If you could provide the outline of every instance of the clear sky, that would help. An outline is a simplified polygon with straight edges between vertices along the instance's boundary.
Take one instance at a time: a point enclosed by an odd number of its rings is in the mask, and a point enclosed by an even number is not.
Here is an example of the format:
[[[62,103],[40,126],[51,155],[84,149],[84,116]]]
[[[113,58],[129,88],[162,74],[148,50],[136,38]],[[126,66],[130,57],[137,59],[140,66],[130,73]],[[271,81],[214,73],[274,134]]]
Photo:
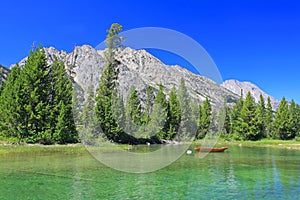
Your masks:
[[[293,98],[300,104],[300,0],[275,0],[269,1],[247,0],[158,0],[133,0],[113,1],[105,0],[65,1],[61,0],[41,1],[13,1],[0,2],[0,63],[6,66],[17,62],[29,53],[32,43],[42,44],[46,47],[53,46],[61,50],[71,51],[74,45],[88,44],[94,47],[104,40],[106,35],[105,30],[109,28],[112,23],[117,22],[124,26],[124,30],[141,27],[162,27],[176,30],[190,36],[203,46],[215,62],[224,80],[229,79],[235,79],[252,82],[271,95],[279,99],[284,95],[289,101]]]

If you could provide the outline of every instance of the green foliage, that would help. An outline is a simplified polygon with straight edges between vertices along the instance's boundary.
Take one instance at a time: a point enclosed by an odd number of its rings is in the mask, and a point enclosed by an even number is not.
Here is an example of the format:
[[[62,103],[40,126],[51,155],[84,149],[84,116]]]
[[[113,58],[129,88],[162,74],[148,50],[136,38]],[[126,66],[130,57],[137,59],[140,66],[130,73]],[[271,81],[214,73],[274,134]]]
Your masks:
[[[288,128],[287,137],[290,139],[294,138],[299,132],[299,105],[297,106],[293,99],[290,104],[289,109],[288,124]]]
[[[97,89],[96,102],[96,106],[95,110],[97,118],[102,129],[104,133],[109,140],[115,141],[119,141],[119,136],[122,131],[116,122],[113,112],[112,107],[112,99],[115,92],[116,82],[118,74],[117,68],[118,62],[114,57],[114,52],[113,50],[115,46],[115,42],[118,38],[118,33],[122,30],[122,26],[118,24],[113,24],[109,30],[108,29],[108,34],[105,42],[106,42],[108,48],[105,52],[106,63],[104,69],[103,67],[102,75],[100,79],[99,87]]]
[[[181,112],[180,105],[179,101],[177,96],[175,87],[173,87],[170,93],[169,98],[169,106],[168,104],[169,112],[169,119],[168,117],[169,126],[167,132],[166,139],[168,139],[169,140],[174,138],[174,137],[178,132],[180,121]]]
[[[220,109],[219,118],[219,125],[223,126],[221,130],[220,136],[225,139],[227,140],[231,139],[230,130],[231,132],[230,125],[231,127],[230,115],[231,111],[229,106],[226,105],[226,101],[225,101],[223,106],[224,107]]]
[[[80,116],[79,123],[80,127],[78,128],[80,129],[79,133],[80,133],[79,137],[81,141],[82,142],[87,145],[91,145],[95,143],[95,142],[100,135],[101,138],[102,134],[101,135],[102,131],[99,125],[95,112],[95,104],[96,104],[94,91],[93,82],[93,77],[92,75],[90,82],[90,84],[87,90],[87,96],[84,102],[82,112]]]
[[[130,89],[128,97],[127,96],[125,111],[126,109],[126,117],[127,121],[130,121],[139,126],[142,124],[141,119],[142,115],[141,110],[141,104],[140,100],[138,96],[138,93],[133,85],[132,87],[131,85]]]
[[[193,138],[195,133],[196,133],[197,125],[195,121],[193,121],[192,112],[190,102],[190,97],[187,90],[184,79],[182,78],[181,78],[179,87],[178,92],[178,96],[179,104],[181,109],[180,114],[181,112],[180,119],[180,128],[178,133],[175,137],[179,140],[188,140],[188,141]]]
[[[197,139],[201,139],[204,138],[207,133],[208,133],[211,122],[212,109],[211,106],[209,99],[208,100],[207,96],[202,106],[200,104],[199,107],[199,112],[198,127]]]
[[[163,85],[161,84],[160,83],[158,92],[154,102],[153,111],[151,116],[151,120],[152,120],[151,124],[153,124],[153,120],[158,126],[158,127],[162,127],[160,126],[163,125],[163,128],[157,132],[157,138],[162,139],[168,138],[167,133],[169,126],[169,114],[170,116],[169,110],[168,103],[166,99],[166,96],[163,91]]]
[[[241,97],[233,107],[231,110],[230,117],[230,134],[232,138],[236,140],[240,140],[241,138],[239,133],[240,129],[240,123],[239,119],[244,102],[243,98]]]
[[[78,142],[77,141],[78,139],[76,130],[74,125],[74,121],[71,119],[69,118],[73,116],[72,109],[71,105],[65,105],[63,101],[60,101],[59,108],[60,106],[60,111],[58,117],[55,130],[53,137],[54,141],[61,144]]]
[[[257,120],[255,117],[255,108],[256,110],[255,104],[251,95],[250,92],[248,92],[244,103],[240,114],[239,121],[238,133],[239,133],[242,139],[251,140],[256,140],[259,136],[259,131],[257,125]]]
[[[73,142],[77,141],[76,137],[77,133],[75,127],[71,106],[72,106],[72,84],[68,78],[64,69],[64,65],[56,60],[51,66],[47,64],[46,56],[43,48],[39,47],[35,51],[31,51],[26,63],[21,70],[18,66],[13,67],[0,99],[1,103],[1,114],[0,125],[1,131],[10,137],[15,137],[21,140],[34,143],[39,142],[44,144]],[[63,130],[60,119],[63,121],[65,127],[69,131],[60,131],[56,128]],[[57,123],[61,124],[59,127]]]
[[[14,137],[19,138],[19,141],[23,136],[23,132],[19,131],[20,125],[22,121],[22,117],[21,116],[22,112],[21,111],[23,107],[21,106],[22,100],[20,90],[22,85],[20,83],[20,69],[18,65],[17,65],[12,68],[12,70],[10,74],[9,73],[8,79],[2,93],[1,92],[0,102],[0,106],[1,110],[0,115],[0,126],[1,132],[8,136],[9,137]]]
[[[273,138],[274,137],[273,134],[273,120],[274,122],[273,109],[271,104],[271,100],[269,96],[267,99],[267,106],[265,112],[265,130],[266,132],[265,137],[269,138]]]
[[[288,136],[290,126],[288,126],[289,116],[288,104],[285,98],[283,97],[280,103],[280,105],[276,112],[274,124],[274,128],[275,134],[276,139],[281,139],[285,140],[289,139],[289,134]]]
[[[142,121],[143,124],[148,124],[150,120],[150,115],[152,111],[152,109],[154,102],[155,99],[154,88],[150,86],[147,86],[146,89],[146,97],[145,108]]]

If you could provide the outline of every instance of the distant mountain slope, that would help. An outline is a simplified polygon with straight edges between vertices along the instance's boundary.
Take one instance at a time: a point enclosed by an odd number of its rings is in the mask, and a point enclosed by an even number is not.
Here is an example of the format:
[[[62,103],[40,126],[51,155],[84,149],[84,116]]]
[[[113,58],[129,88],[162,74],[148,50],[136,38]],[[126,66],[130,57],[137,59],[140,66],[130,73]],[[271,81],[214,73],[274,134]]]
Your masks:
[[[213,104],[220,103],[223,105],[224,99],[237,100],[239,96],[222,87],[213,81],[205,77],[193,74],[193,73],[179,66],[168,66],[144,50],[136,50],[129,48],[117,49],[116,58],[120,63],[118,67],[119,72],[118,81],[119,88],[125,100],[128,94],[131,85],[135,86],[143,102],[145,96],[145,92],[148,85],[158,89],[160,82],[165,88],[166,93],[169,93],[173,86],[178,88],[180,83],[180,79],[184,77],[188,91],[193,99],[202,102],[207,97],[211,100]],[[93,84],[97,87],[99,78],[106,61],[103,50],[96,50],[90,46],[86,45],[74,47],[73,52],[68,53],[64,51],[59,51],[52,47],[44,49],[50,63],[52,63],[55,57],[56,57],[66,63],[67,71],[73,71],[71,75],[78,84],[86,91],[90,83],[90,77],[93,76]],[[19,63],[21,67],[26,63],[26,58]],[[73,65],[76,66],[71,70],[69,67]]]
[[[269,96],[270,96],[272,106],[274,110],[278,108],[280,103],[280,101],[271,96],[266,93],[259,88],[259,87],[254,84],[250,82],[242,82],[235,80],[227,80],[220,85],[238,95],[242,94],[241,93],[241,90],[243,90],[243,95],[244,99],[246,95],[250,90],[250,92],[255,101],[256,102],[258,102],[260,97],[260,94],[262,94],[266,102],[268,97]]]

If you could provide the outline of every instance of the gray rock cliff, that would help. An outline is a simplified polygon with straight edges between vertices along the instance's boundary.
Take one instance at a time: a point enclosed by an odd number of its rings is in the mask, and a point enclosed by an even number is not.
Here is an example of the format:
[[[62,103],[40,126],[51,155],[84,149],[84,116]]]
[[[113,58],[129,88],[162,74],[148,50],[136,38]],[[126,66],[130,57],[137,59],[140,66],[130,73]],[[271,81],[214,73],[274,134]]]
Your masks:
[[[273,110],[275,110],[279,107],[280,101],[269,95],[265,92],[260,89],[259,87],[254,84],[250,82],[242,82],[235,80],[227,80],[221,84],[221,86],[227,89],[240,96],[241,94],[241,90],[243,90],[243,97],[244,99],[249,91],[257,104],[260,98],[260,95],[261,93],[265,100],[265,105],[267,102],[267,98],[270,97],[272,108],[273,106]]]

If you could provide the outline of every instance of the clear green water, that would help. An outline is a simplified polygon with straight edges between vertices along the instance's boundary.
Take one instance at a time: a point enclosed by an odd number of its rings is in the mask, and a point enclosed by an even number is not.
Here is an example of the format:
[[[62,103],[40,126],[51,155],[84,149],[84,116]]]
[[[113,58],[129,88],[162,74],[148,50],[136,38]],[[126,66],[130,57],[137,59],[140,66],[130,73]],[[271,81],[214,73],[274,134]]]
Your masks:
[[[199,159],[196,154],[183,156],[170,166],[152,173],[142,174],[131,174],[117,171],[104,166],[92,157],[88,152],[73,153],[48,151],[27,153],[9,153],[0,155],[0,199],[300,199],[300,151],[263,148],[230,147],[228,151],[221,153],[211,153],[203,159]]]

